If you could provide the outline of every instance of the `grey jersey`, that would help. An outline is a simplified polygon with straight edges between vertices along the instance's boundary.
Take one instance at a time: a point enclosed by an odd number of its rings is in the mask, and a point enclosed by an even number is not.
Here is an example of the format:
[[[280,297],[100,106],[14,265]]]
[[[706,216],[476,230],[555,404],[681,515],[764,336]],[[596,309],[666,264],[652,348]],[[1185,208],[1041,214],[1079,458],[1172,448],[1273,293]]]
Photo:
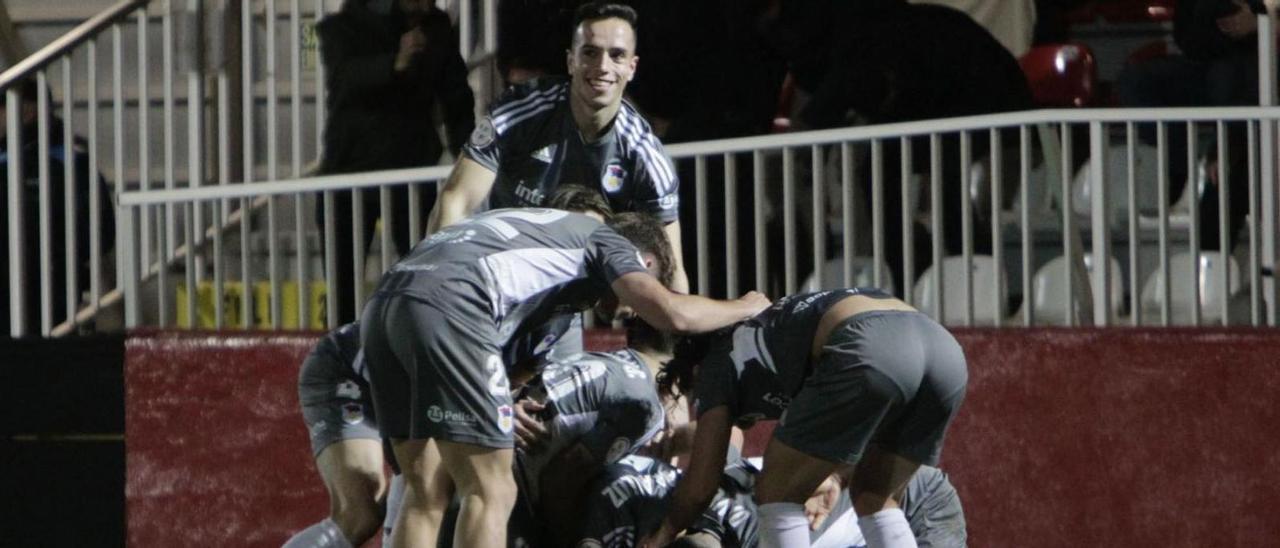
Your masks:
[[[635,211],[655,214],[668,224],[678,219],[678,182],[672,162],[642,116],[627,102],[623,102],[613,123],[599,139],[589,144],[583,141],[569,110],[569,82],[562,78],[540,80],[511,88],[491,106],[490,113],[478,123],[464,151],[468,157],[495,172],[496,176],[489,198],[490,208],[541,206],[560,184],[576,184],[597,188],[607,199],[614,211]]]
[[[630,548],[643,536],[656,530],[667,513],[680,473],[678,469],[663,462],[647,457],[631,455],[608,467],[593,481],[585,507],[587,512],[580,547]],[[739,460],[726,467],[719,490],[708,508],[688,531],[714,534],[725,547],[756,547],[758,525],[755,506],[751,499],[755,474],[759,472],[746,461]]]
[[[426,238],[383,276],[377,290],[379,294],[408,296],[431,304],[451,303],[451,291],[471,291],[489,306],[487,311],[498,325],[503,345],[525,321],[542,322],[557,314],[580,310],[594,303],[619,276],[646,270],[635,246],[610,228],[586,215],[551,209],[526,208],[494,210],[471,216]]]
[[[814,335],[820,320],[831,306],[852,295],[864,295],[877,298],[891,298],[888,294],[874,288],[852,288],[791,295],[779,299],[755,317],[739,323],[716,339],[699,369],[695,392],[695,406],[698,414],[726,404],[733,418],[776,419],[783,413],[807,376]]]
[[[522,456],[521,465],[531,500],[538,500],[537,480],[547,463],[563,449],[580,442],[591,455],[595,463],[602,466],[614,462],[648,442],[664,425],[665,414],[654,386],[653,378],[644,362],[631,351],[626,349],[608,353],[590,352],[546,364],[538,379],[532,383],[528,396],[546,404],[539,416],[548,429],[550,438],[545,447],[536,454]]]

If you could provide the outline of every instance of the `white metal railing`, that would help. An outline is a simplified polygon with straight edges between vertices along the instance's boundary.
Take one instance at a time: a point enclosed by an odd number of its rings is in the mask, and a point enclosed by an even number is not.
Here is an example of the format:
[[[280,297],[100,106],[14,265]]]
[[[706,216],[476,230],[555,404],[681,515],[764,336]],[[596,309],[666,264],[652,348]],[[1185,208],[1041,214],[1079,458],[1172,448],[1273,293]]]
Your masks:
[[[325,118],[324,72],[314,31],[316,21],[339,6],[336,0],[230,0],[214,3],[197,0],[123,0],[1,74],[0,89],[7,92],[9,204],[21,203],[24,193],[39,193],[39,212],[16,207],[8,222],[9,305],[3,313],[10,336],[67,334],[121,300],[117,271],[122,267],[106,211],[96,203],[122,192],[191,189],[302,176],[319,157]],[[170,275],[181,271],[186,292],[194,295],[196,272],[209,268],[200,256],[184,254],[183,249],[219,245],[225,231],[198,230],[194,227],[231,226],[245,207],[292,210],[309,206],[298,196],[256,204],[251,199],[198,206],[172,204],[148,213],[135,227],[146,244],[134,258],[166,286],[175,282]],[[463,54],[476,67],[491,68],[496,39],[496,0],[440,0],[436,3],[453,17],[459,28]],[[80,148],[89,174],[101,174],[106,184],[79,183],[69,161],[66,174],[47,172],[50,150],[61,148],[69,159]],[[24,137],[19,131],[22,100],[19,87],[24,80],[35,80],[38,115],[34,130]],[[87,228],[76,222],[75,193],[91,194]],[[159,295],[160,324],[172,323],[173,295]],[[34,145],[38,166],[22,166],[23,139]],[[76,241],[91,240],[92,254],[75,257]],[[65,242],[50,242],[53,227],[65,221]],[[50,203],[60,185],[59,177],[66,181],[66,203]],[[60,135],[48,135],[54,113],[64,121]],[[305,230],[297,222],[290,228],[299,246]],[[37,215],[39,228],[24,225],[23,215]],[[23,251],[37,245],[39,257],[29,261]],[[242,245],[252,237],[247,225],[237,239]],[[86,274],[76,272],[87,261]]]
[[[1257,107],[1183,109],[1044,110],[673,145],[668,149],[697,196],[685,241],[699,292],[735,294],[749,287],[770,288],[774,294],[798,291],[804,273],[814,271],[817,284],[852,285],[858,281],[856,240],[863,229],[871,234],[867,283],[884,286],[891,272],[883,266],[886,255],[883,220],[885,144],[921,137],[929,141],[929,159],[901,157],[906,190],[918,186],[910,172],[924,173],[932,205],[919,211],[905,198],[903,219],[928,218],[934,265],[960,265],[959,272],[936,267],[919,280],[915,271],[904,273],[903,296],[951,324],[1156,325],[1226,323],[1276,326],[1274,279],[1264,280],[1261,273],[1273,267],[1275,249],[1264,249],[1264,234],[1277,231],[1274,193],[1264,199],[1262,190],[1277,183],[1259,167],[1276,162],[1275,143],[1265,147],[1259,135],[1280,120],[1280,109]],[[1162,168],[1154,181],[1142,181],[1132,168],[1119,181],[1105,166],[1114,146],[1127,151],[1126,163],[1133,166],[1140,123],[1158,126],[1157,156],[1164,157],[1169,123],[1190,122],[1216,140],[1220,157],[1227,157],[1227,127],[1246,126],[1250,206],[1247,234],[1241,239],[1245,266],[1207,269],[1200,249],[1196,185],[1192,185],[1185,212],[1170,209],[1168,176]],[[269,200],[302,194],[316,197],[358,188],[379,188],[385,197],[392,186],[437,181],[448,175],[447,166],[241,185],[123,193],[120,200],[127,324],[144,325],[143,285],[147,272],[137,253],[148,245],[138,237],[139,220],[163,207],[191,208],[235,200]],[[960,162],[964,181],[963,249],[954,260],[944,257],[940,199],[942,191],[961,191],[943,183],[942,149],[947,139],[958,138],[961,147],[973,147],[980,139],[992,143],[990,156]],[[252,282],[254,275],[270,284],[272,326],[279,326],[280,249],[268,249],[265,268],[249,269],[253,255],[246,245],[239,249],[240,281]],[[1059,318],[1047,317],[1036,309],[1037,267],[1060,255],[1066,258],[1057,288]],[[823,280],[828,203],[835,203],[843,262],[838,281]],[[1014,264],[1025,306],[1017,316],[985,299],[1010,290],[1005,275],[973,276],[982,264],[998,272]],[[1071,150],[1089,150],[1090,198],[1086,208],[1071,203],[1078,186]],[[974,252],[974,207],[991,209],[991,258]],[[1114,269],[1085,267],[1111,264],[1113,246],[1125,247],[1128,300],[1116,305]],[[187,256],[205,256],[217,271],[232,258],[205,245],[185,250]],[[980,202],[969,197],[980,163],[987,163],[988,190]],[[860,219],[852,197],[868,182],[871,220]],[[800,236],[811,235],[813,264],[800,264]],[[1151,188],[1158,192],[1156,212],[1141,211],[1139,204]],[[712,221],[717,208],[723,211],[724,240],[714,239]],[[781,243],[771,244],[764,228],[774,221],[783,226]],[[319,262],[307,245],[299,245],[298,265]],[[1033,150],[1036,134],[1051,160],[1047,170]],[[1242,269],[1248,281],[1246,290],[1227,282]],[[334,241],[332,217],[322,230],[325,243]],[[1139,279],[1152,279],[1149,300],[1145,303]],[[376,267],[385,269],[393,259],[385,247]],[[711,278],[712,262],[726,265],[722,277]],[[1195,166],[1201,156],[1192,145],[1185,161]],[[750,171],[750,198],[737,184]],[[185,309],[189,315],[197,308],[194,295],[188,292]],[[870,164],[870,181],[862,181],[857,166]],[[1217,177],[1227,181],[1227,162],[1217,162]],[[213,284],[213,303],[223,301],[222,286]],[[187,231],[217,234],[210,226],[194,226]],[[1018,197],[1009,203],[1004,187],[1013,186]],[[327,261],[325,268],[361,268]],[[1004,165],[1015,165],[1016,175],[1004,176]],[[397,227],[418,235],[421,227]],[[290,220],[266,220],[269,227]],[[228,326],[220,316],[212,327]],[[330,248],[315,255],[332,256]]]

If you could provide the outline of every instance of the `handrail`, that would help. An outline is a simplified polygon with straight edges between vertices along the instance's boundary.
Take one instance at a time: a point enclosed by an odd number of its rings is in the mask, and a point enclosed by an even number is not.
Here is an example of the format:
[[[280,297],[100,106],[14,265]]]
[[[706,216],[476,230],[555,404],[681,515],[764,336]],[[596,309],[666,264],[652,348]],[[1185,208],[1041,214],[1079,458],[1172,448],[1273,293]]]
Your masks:
[[[849,141],[866,140],[1038,124],[1139,121],[1144,122],[1179,122],[1209,120],[1280,120],[1280,107],[1199,107],[1173,109],[1163,108],[1045,109],[931,120],[736,138],[670,145],[666,150],[673,159],[798,146],[810,146]],[[371,187],[380,185],[445,179],[451,170],[450,165],[302,178],[259,183],[159,190],[122,192],[118,197],[120,206],[131,206],[199,200],[225,199]]]
[[[147,6],[151,0],[123,0],[89,19],[0,74],[0,90],[7,89],[17,82],[56,60],[84,42],[94,37],[103,29],[134,12],[138,8]]]

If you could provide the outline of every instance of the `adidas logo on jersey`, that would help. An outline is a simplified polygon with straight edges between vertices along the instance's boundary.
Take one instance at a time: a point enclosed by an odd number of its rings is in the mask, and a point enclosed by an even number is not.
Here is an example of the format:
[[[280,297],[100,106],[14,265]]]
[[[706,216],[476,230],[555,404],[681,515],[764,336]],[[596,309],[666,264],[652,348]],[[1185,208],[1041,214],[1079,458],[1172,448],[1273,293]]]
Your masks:
[[[538,160],[545,163],[550,163],[552,160],[551,146],[547,146],[537,150],[531,154],[531,158]]]

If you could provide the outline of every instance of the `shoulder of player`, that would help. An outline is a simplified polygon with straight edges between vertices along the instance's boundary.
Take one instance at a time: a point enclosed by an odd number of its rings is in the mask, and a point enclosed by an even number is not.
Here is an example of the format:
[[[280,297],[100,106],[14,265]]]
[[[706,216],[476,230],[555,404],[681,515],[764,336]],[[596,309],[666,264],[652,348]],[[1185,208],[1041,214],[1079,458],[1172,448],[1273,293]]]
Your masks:
[[[643,145],[660,149],[661,144],[657,136],[653,134],[650,124],[638,110],[628,102],[624,100],[618,112],[616,119],[618,140],[624,148],[633,150]]]
[[[506,133],[514,128],[551,115],[561,103],[567,100],[568,92],[568,81],[553,77],[552,79],[536,79],[526,83],[509,87],[491,106],[487,119],[499,135]]]

